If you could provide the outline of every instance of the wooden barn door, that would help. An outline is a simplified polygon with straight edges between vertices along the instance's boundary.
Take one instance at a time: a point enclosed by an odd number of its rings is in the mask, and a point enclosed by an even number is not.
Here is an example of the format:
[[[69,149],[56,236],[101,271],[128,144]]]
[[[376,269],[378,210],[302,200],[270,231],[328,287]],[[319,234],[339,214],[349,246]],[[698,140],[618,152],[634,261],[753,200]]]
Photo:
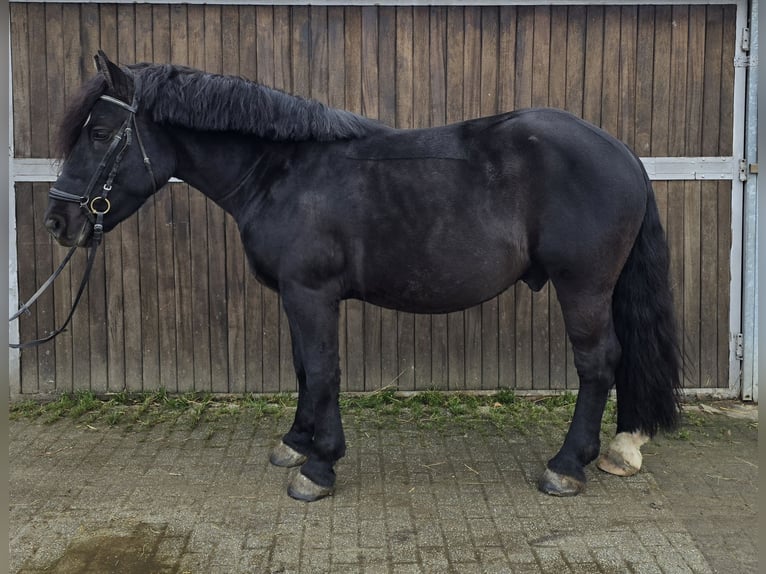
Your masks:
[[[56,173],[50,162],[56,120],[84,78],[92,73],[91,55],[100,47],[120,63],[147,61],[185,64],[217,73],[234,74],[406,128],[434,126],[528,106],[552,106],[567,109],[624,140],[644,158],[732,156],[736,5],[705,5],[349,7],[173,4],[11,3],[11,23],[14,145],[18,176],[15,183],[19,298],[26,299],[62,259],[65,250],[53,244],[40,223],[49,183]],[[277,295],[260,286],[249,274],[233,220],[185,183],[171,183],[106,239],[85,298],[69,331],[50,344],[21,353],[16,391],[22,395],[88,389],[98,392],[129,390],[208,391],[225,393],[295,391],[287,326]],[[447,315],[415,316],[351,301],[344,303],[340,323],[342,390],[370,391],[391,385],[399,389],[493,390],[502,387],[543,392],[577,388],[577,379],[554,288],[532,293],[522,284],[475,308]],[[671,272],[690,388],[729,388],[730,256],[732,244],[732,184],[725,174],[720,179],[656,180],[654,184],[672,252]],[[19,326],[22,340],[35,337],[63,321],[85,263],[79,258]]]

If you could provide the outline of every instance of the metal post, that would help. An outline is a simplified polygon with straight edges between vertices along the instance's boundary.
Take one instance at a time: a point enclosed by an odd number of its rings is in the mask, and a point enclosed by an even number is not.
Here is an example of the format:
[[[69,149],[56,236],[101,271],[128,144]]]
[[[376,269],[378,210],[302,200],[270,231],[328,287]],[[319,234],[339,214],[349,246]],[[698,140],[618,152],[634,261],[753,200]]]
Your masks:
[[[747,73],[747,95],[745,149],[746,179],[744,192],[743,253],[743,307],[742,312],[743,338],[742,385],[742,400],[758,401],[759,343],[759,323],[763,323],[763,307],[759,306],[758,293],[764,287],[763,276],[759,277],[759,269],[763,272],[765,251],[762,240],[759,248],[758,234],[763,236],[764,231],[758,229],[759,218],[762,229],[766,214],[759,202],[757,191],[757,164],[757,99],[758,75],[758,0],[751,0],[749,30],[750,28],[750,46]]]
[[[9,75],[8,88],[9,163],[9,191],[8,196],[9,236],[8,240],[9,258],[8,278],[9,282],[9,317],[18,307],[17,246],[15,210],[15,186],[13,174],[14,143],[13,134],[13,104],[12,81],[12,62],[10,28],[10,18],[8,24],[8,71]],[[9,349],[9,395],[11,400],[20,393],[20,351],[15,349]],[[8,336],[10,341],[19,341],[18,321],[12,321],[9,326]]]

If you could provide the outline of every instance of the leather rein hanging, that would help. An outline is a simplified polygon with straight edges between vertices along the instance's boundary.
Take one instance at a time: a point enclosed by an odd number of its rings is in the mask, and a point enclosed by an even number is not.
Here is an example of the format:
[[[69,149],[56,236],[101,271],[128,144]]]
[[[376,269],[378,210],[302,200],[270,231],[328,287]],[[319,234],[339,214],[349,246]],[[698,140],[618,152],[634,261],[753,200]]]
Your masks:
[[[156,180],[139,132],[135,117],[138,108],[139,78],[134,75],[134,94],[132,103],[128,104],[116,98],[104,94],[99,98],[129,111],[129,115],[119,129],[91,179],[83,195],[77,195],[51,187],[48,198],[67,202],[78,203],[85,212],[92,226],[91,238],[85,271],[70,311],[63,325],[42,338],[22,343],[10,343],[9,348],[20,349],[37,346],[51,340],[65,330],[71,319],[85,289],[93,267],[96,253],[103,237],[103,216],[111,210],[111,203],[108,197],[121,162],[132,142],[134,133],[142,155],[144,164],[152,181],[153,191],[156,192]],[[79,246],[75,245],[69,251],[59,266],[37,292],[10,317],[9,322],[14,320],[24,313],[29,313],[29,308],[54,281],[63,270]],[[112,164],[98,197],[90,197],[103,174]]]

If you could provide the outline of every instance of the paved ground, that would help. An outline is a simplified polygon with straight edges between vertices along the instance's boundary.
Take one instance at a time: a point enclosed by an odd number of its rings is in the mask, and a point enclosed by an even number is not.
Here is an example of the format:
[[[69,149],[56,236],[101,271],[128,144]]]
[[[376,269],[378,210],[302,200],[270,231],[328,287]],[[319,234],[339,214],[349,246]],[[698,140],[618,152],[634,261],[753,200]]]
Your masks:
[[[546,459],[553,453],[561,437],[538,432],[525,435],[482,424],[473,429],[421,430],[411,423],[383,425],[347,416],[348,456],[338,464],[339,485],[335,496],[310,505],[286,497],[288,471],[267,465],[268,451],[288,422],[267,417],[258,423],[199,424],[193,429],[165,424],[138,431],[61,421],[50,425],[26,421],[10,422],[10,572],[182,574],[310,572],[339,574],[348,572],[425,573],[617,573],[756,572],[757,423],[716,414],[695,414],[679,437],[662,437],[645,447],[645,468],[636,476],[623,480],[589,468],[589,489],[577,498],[557,499],[540,494],[534,485]]]

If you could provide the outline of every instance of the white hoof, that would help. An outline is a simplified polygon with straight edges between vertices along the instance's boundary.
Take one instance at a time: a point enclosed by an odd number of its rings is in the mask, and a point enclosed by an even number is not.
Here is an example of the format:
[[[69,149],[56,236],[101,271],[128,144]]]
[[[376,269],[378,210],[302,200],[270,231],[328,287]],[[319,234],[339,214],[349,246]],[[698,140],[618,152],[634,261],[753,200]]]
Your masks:
[[[606,453],[601,456],[597,463],[598,468],[608,473],[620,476],[631,476],[635,474],[640,470],[642,463],[642,456],[640,450],[641,446],[649,441],[649,437],[639,431],[636,431],[631,433],[625,432],[618,433],[612,441]]]

